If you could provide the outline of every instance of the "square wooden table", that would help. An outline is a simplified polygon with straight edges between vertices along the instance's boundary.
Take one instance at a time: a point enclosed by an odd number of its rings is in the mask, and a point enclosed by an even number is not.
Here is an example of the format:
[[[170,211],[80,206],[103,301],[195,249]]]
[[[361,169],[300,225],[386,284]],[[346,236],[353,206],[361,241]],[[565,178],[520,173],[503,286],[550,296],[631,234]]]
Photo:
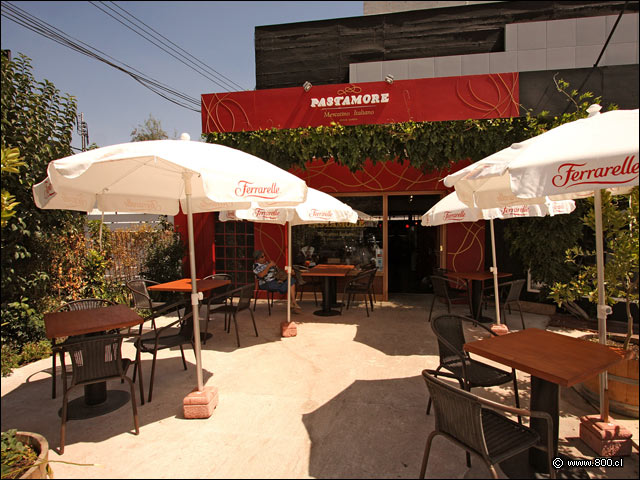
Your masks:
[[[605,370],[626,358],[631,352],[623,353],[601,344],[535,328],[523,330],[470,342],[463,345],[466,351],[531,374],[531,410],[547,411],[553,419],[552,433],[553,437],[553,457],[557,456],[559,408],[559,385],[569,387],[582,382]],[[546,473],[546,459],[544,453],[536,449],[530,449],[529,460],[537,472]],[[547,440],[546,426],[544,420],[531,418],[531,427],[539,433],[543,442]]]
[[[446,276],[456,279],[463,279],[467,282],[467,287],[470,297],[470,303],[472,316],[478,321],[485,323],[493,322],[493,319],[481,316],[484,285],[484,281],[493,279],[493,273],[489,271],[474,271],[470,272],[446,272]],[[511,276],[513,274],[506,272],[498,272],[498,278],[503,278]]]
[[[192,291],[192,282],[190,277],[177,280],[158,284],[147,287],[149,291],[166,291],[177,292],[185,294],[190,294]],[[197,292],[205,293],[209,291],[214,290],[228,285],[232,282],[228,279],[216,278],[211,279],[206,279],[202,280],[196,279],[196,286]],[[213,335],[211,333],[207,334],[201,333],[201,340],[205,341]],[[185,314],[192,308],[191,303],[188,301]]]
[[[45,335],[50,339],[77,336],[131,327],[142,324],[144,319],[126,305],[119,304],[117,305],[88,309],[45,313],[44,317],[45,329]],[[84,386],[84,396],[68,403],[68,419],[79,419],[90,418],[105,414],[118,409],[129,401],[129,392],[121,390],[107,390],[106,382],[102,382]],[[64,362],[60,362],[64,369]],[[56,376],[56,371],[51,373]]]
[[[331,308],[337,306],[336,299],[337,277],[344,277],[352,271],[355,267],[354,265],[342,265],[320,264],[315,266],[307,271],[302,273],[302,276],[314,277],[323,277],[324,283],[322,305],[322,309],[314,312],[314,315],[323,316],[331,316],[340,315],[340,312]]]
[[[184,293],[192,293],[192,283],[190,277],[177,280],[158,284],[147,287],[150,291],[168,291]],[[219,288],[231,284],[230,280],[218,278],[219,279],[214,279],[196,280],[196,287],[198,292],[205,292]]]

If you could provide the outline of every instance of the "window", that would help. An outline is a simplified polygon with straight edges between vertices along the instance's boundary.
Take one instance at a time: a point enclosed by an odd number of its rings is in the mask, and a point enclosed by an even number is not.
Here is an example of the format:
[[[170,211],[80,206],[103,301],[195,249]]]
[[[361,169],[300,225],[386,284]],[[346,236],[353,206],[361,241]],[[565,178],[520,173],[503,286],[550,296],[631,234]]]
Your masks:
[[[215,271],[218,273],[228,273],[232,276],[234,286],[241,286],[253,282],[252,263],[252,258],[254,246],[254,226],[252,222],[244,221],[233,221],[223,222],[218,219],[218,213],[215,216]]]

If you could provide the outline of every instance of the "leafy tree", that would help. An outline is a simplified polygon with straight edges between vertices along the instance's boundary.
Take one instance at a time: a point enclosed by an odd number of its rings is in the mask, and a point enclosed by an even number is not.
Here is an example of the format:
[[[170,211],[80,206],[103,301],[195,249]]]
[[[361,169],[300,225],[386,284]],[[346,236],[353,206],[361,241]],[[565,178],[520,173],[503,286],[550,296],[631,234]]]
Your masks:
[[[42,301],[49,290],[52,253],[49,240],[54,236],[66,231],[68,224],[80,225],[84,219],[82,215],[64,211],[38,209],[33,202],[32,186],[45,178],[47,165],[51,161],[71,154],[71,139],[76,117],[76,102],[73,97],[61,94],[50,81],[36,81],[33,76],[29,59],[22,55],[12,61],[3,55],[1,59],[2,86],[0,115],[2,131],[1,145],[3,150],[17,148],[23,157],[24,164],[18,173],[4,175],[5,158],[3,164],[2,187],[13,196],[14,214],[8,217],[2,231],[1,245],[2,277],[2,340],[19,344],[43,338],[42,311]]]
[[[602,217],[605,253],[605,303],[613,306],[619,298],[625,299],[628,325],[628,330],[624,346],[628,348],[633,329],[633,319],[630,309],[631,302],[638,302],[639,241],[638,236],[638,187],[635,187],[630,195],[613,197],[608,191],[602,191]],[[574,246],[566,251],[566,263],[574,266],[574,273],[568,281],[554,283],[551,289],[551,296],[559,305],[586,297],[592,303],[598,303],[596,253],[594,249]],[[595,233],[595,225],[594,198],[589,198],[589,210],[581,219],[590,230],[591,238]]]
[[[19,168],[26,165],[19,156],[19,148],[4,149],[4,147],[1,152],[1,162],[2,184],[5,185],[5,174],[15,174],[19,173]],[[2,200],[1,221],[1,227],[3,228],[8,224],[8,220],[16,214],[15,208],[20,204],[14,200],[16,197],[2,187],[1,196]]]
[[[131,131],[131,141],[137,141],[158,140],[167,139],[168,137],[167,133],[162,129],[160,121],[156,119],[150,114],[147,120],[145,120],[144,124],[140,124]]]
[[[594,244],[593,236],[584,231],[584,225],[581,219],[588,208],[588,204],[580,200],[576,200],[576,211],[569,215],[559,215],[551,217],[520,219],[514,219],[505,223],[504,234],[506,239],[510,240],[510,253],[518,257],[529,270],[533,280],[548,285],[543,288],[541,298],[548,298],[549,286],[557,282],[568,282],[576,272],[576,265],[565,263],[567,250],[579,244],[589,248]],[[601,97],[594,97],[591,92],[580,93],[576,90],[570,90],[570,86],[565,80],[553,78],[557,91],[564,95],[567,101],[573,107],[570,111],[559,116],[550,117],[547,112],[542,112],[536,119],[536,129],[530,129],[531,137],[565,123],[588,117],[587,108],[591,105],[602,101]],[[574,300],[568,300],[562,305],[572,313],[585,317],[589,317]],[[609,109],[616,109],[616,105],[610,105]],[[553,242],[549,242],[548,238],[553,238]]]

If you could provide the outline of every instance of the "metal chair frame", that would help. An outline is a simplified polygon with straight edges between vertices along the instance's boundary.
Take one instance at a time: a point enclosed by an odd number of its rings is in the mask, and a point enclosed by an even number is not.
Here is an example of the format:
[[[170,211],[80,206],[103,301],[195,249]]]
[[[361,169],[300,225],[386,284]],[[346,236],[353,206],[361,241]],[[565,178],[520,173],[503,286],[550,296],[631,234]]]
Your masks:
[[[131,292],[133,303],[133,307],[139,310],[145,310],[149,312],[149,317],[145,319],[145,322],[150,320],[152,324],[152,329],[156,329],[155,319],[160,316],[170,313],[175,310],[180,318],[180,308],[185,308],[185,301],[181,300],[176,302],[157,302],[153,301],[146,285],[156,285],[160,283],[158,282],[142,278],[138,278],[126,282],[126,286]],[[144,321],[140,326],[140,334],[144,333],[143,332]]]
[[[451,313],[452,305],[454,300],[463,298],[461,293],[454,297],[452,290],[449,285],[452,280],[446,277],[438,275],[432,275],[430,277],[433,289],[433,296],[429,313],[428,321],[431,322],[432,314],[436,299],[440,298],[445,300],[447,304],[448,313]],[[469,302],[468,295],[464,294]],[[471,315],[471,308],[469,304],[470,313]]]
[[[471,467],[470,454],[480,458],[490,471],[493,478],[499,478],[494,465],[534,447],[547,452],[547,463],[551,478],[556,478],[556,472],[552,465],[553,440],[552,433],[553,420],[547,412],[534,411],[505,406],[477,396],[464,390],[458,389],[436,378],[437,372],[423,369],[422,374],[434,404],[435,414],[435,427],[433,432],[428,436],[420,472],[420,478],[425,478],[432,441],[438,435],[442,435],[456,445],[467,451],[467,466]],[[547,434],[546,444],[541,443],[540,435],[535,431],[506,417],[503,412],[515,415],[542,419],[546,422]]]
[[[374,304],[372,292],[373,283],[377,269],[377,267],[374,267],[361,272],[346,281],[343,293],[342,302],[340,306],[342,313],[342,308],[346,303],[346,308],[349,309],[351,302],[355,295],[359,294],[363,295],[367,316],[369,316],[369,303],[373,312]]]
[[[229,292],[234,289],[233,284],[230,284],[211,292],[210,292],[206,300],[206,318],[205,329],[202,343],[205,344],[208,336],[208,328],[211,310],[221,305],[226,305],[229,297]],[[211,279],[226,279],[230,281],[233,281],[231,274],[225,273],[218,273],[206,277],[202,280]]]
[[[115,303],[109,300],[94,298],[87,298],[68,302],[64,304],[57,309],[58,312],[83,310],[102,307],[115,305]],[[65,342],[54,339],[52,341],[52,399],[56,399],[56,392],[57,388],[56,383],[57,374],[56,369],[56,355],[60,350],[60,346]],[[62,368],[66,368],[64,364],[61,364]]]
[[[300,302],[303,298],[304,286],[310,284],[313,289],[314,298],[316,307],[318,305],[318,300],[317,293],[319,288],[321,289],[316,277],[309,277],[303,278],[302,273],[310,270],[308,267],[300,265],[293,265],[292,267],[296,275],[296,285],[297,291],[300,295]]]
[[[256,337],[259,336],[253,313],[251,309],[252,286],[248,284],[237,288],[227,292],[228,298],[228,302],[210,311],[211,314],[224,314],[225,318],[225,330],[230,334],[230,320],[233,319],[236,334],[237,346],[240,347],[239,335],[237,321],[237,314],[245,309],[250,313]],[[234,300],[236,301],[234,305]]]
[[[112,334],[71,339],[63,344],[59,351],[61,362],[64,366],[64,356],[68,353],[71,359],[72,369],[72,377],[67,387],[67,371],[63,367],[63,401],[61,419],[60,442],[60,454],[64,453],[69,392],[75,387],[98,383],[113,379],[120,379],[123,383],[125,379],[129,384],[132,404],[135,433],[139,435],[139,426],[134,381],[125,374],[132,360],[122,358],[122,342],[124,338],[130,336],[121,334]],[[142,405],[144,402],[144,395],[142,381],[142,375],[140,375],[139,383]],[[136,370],[140,369],[140,354],[138,349],[136,356]]]
[[[497,335],[486,326],[479,323],[468,317],[457,315],[441,315],[434,318],[431,324],[432,329],[437,338],[440,362],[435,372],[435,376],[443,376],[457,380],[461,388],[468,391],[475,387],[485,387],[501,385],[513,381],[516,408],[520,407],[516,374],[515,369],[508,372],[484,363],[472,359],[468,353],[462,349],[465,342],[464,332],[462,326],[464,322],[470,322],[474,325],[483,329],[493,336]],[[431,399],[428,400],[427,415],[430,413]],[[446,328],[450,330],[445,333]]]
[[[191,311],[182,317],[160,328],[156,328],[152,331],[139,338],[135,345],[140,353],[151,353],[153,357],[149,388],[148,402],[152,402],[152,398],[157,356],[158,351],[178,346],[180,349],[184,370],[187,370],[187,365],[184,353],[184,345],[190,344],[195,352],[195,347],[193,337],[193,323],[192,325],[193,312]],[[135,370],[134,372],[134,382],[135,380]]]

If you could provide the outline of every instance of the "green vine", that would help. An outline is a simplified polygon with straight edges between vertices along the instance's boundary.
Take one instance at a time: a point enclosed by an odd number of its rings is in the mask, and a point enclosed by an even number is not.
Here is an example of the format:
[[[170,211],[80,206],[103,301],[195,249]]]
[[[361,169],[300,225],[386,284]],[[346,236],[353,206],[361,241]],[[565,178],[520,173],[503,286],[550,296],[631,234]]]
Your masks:
[[[367,159],[375,163],[381,161],[408,160],[412,166],[426,172],[445,168],[462,159],[478,160],[512,144],[524,140],[540,133],[546,129],[544,124],[534,117],[528,115],[521,117],[478,120],[426,122],[408,122],[392,124],[345,126],[336,123],[326,126],[234,132],[215,132],[204,135],[207,142],[220,144],[253,154],[284,169],[295,167],[304,169],[307,162],[314,159],[328,160],[332,158],[339,164],[347,167],[352,171],[360,170]]]

